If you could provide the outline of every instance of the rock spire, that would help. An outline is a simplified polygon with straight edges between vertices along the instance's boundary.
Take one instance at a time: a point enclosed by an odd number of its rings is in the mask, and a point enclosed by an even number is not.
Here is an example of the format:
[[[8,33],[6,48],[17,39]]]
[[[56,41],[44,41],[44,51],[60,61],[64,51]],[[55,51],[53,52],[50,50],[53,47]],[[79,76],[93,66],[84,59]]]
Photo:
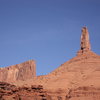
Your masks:
[[[85,27],[82,28],[81,43],[81,50],[90,50],[91,48],[90,44],[89,37],[88,29]]]
[[[90,40],[89,39],[89,35],[87,27],[83,27],[82,30],[81,38],[80,49],[78,52],[78,55],[91,50]]]

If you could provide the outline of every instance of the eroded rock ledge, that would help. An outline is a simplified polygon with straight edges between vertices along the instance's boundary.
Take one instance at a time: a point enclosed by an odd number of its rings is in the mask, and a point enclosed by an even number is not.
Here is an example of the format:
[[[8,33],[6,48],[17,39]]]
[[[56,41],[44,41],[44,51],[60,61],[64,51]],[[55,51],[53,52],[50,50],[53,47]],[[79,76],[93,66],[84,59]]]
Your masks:
[[[100,88],[96,88],[91,86],[92,87],[79,87],[75,89],[69,89],[69,91],[68,92],[60,90],[58,91],[53,92],[52,90],[52,92],[48,90],[43,89],[43,86],[41,85],[33,85],[30,87],[21,86],[23,87],[17,87],[14,85],[9,84],[4,82],[0,82],[0,100],[100,100]],[[61,93],[64,92],[64,94]]]

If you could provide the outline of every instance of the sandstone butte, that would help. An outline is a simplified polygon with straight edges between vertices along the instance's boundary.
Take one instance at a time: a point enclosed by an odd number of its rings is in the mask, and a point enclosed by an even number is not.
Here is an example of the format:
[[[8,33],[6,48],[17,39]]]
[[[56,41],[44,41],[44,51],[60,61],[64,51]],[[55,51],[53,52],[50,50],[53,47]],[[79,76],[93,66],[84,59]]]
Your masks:
[[[95,53],[91,50],[91,45],[89,40],[89,36],[88,29],[85,27],[83,27],[82,30],[80,46],[80,50],[77,53],[76,57],[75,57],[68,61],[63,64],[53,71],[46,75],[36,76],[36,72],[35,61],[31,60],[23,63],[22,64],[18,64],[16,65],[3,68],[0,68],[0,100],[100,100],[100,56]]]

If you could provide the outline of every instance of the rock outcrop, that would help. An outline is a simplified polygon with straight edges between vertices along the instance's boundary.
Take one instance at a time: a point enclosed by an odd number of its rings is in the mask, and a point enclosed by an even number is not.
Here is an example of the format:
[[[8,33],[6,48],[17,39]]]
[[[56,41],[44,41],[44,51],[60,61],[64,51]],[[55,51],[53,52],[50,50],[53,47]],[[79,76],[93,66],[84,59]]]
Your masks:
[[[85,27],[83,27],[82,30],[81,38],[80,49],[78,52],[78,55],[80,55],[86,52],[89,52],[91,49],[90,41],[89,40],[89,36],[88,29]]]
[[[50,91],[43,89],[43,86],[41,85],[33,85],[29,87],[21,86],[23,87],[17,87],[14,85],[9,84],[4,82],[0,82],[0,100],[62,100],[62,96],[61,98],[62,94],[62,91],[55,91],[57,92]],[[66,98],[65,95],[64,98]]]
[[[91,49],[90,45],[89,36],[88,29],[85,27],[82,28],[81,43],[81,50],[84,50],[82,51],[86,50],[90,50]]]
[[[28,79],[31,79],[36,77],[36,68],[35,61],[31,60],[30,60],[28,61],[27,61],[23,63],[11,66],[3,68],[0,68],[0,81],[5,82],[14,82],[20,80],[24,81]]]
[[[0,100],[43,100],[41,99],[49,98],[47,94],[46,95],[46,91],[43,90],[43,86],[38,85],[40,86],[38,86],[34,85],[36,86],[26,87],[22,86],[24,87],[17,87],[14,85],[9,84],[5,82],[0,82]]]
[[[29,87],[21,86],[23,87],[17,87],[14,85],[9,84],[4,82],[0,82],[0,100],[100,100],[100,88],[96,88],[91,86],[92,87],[80,87],[73,89],[69,89],[69,91],[68,92],[61,90],[55,91],[55,92],[48,90],[43,89],[43,86],[41,85],[33,85]]]
[[[67,95],[66,96],[66,100],[100,100],[100,88],[90,87],[86,87],[82,86],[84,87],[79,87],[75,89],[71,89]]]

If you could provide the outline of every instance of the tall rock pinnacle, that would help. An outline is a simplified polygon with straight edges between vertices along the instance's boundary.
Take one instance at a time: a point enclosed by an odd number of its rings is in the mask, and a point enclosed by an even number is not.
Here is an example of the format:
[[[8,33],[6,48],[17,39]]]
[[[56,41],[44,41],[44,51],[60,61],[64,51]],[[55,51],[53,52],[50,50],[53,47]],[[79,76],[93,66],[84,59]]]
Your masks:
[[[84,28],[83,26],[82,31],[81,37],[80,50],[78,51],[78,55],[91,50],[91,44],[90,46],[89,35],[88,30],[85,26]]]
[[[81,50],[90,50],[91,48],[90,44],[89,37],[88,29],[85,27],[82,28],[81,43]]]

